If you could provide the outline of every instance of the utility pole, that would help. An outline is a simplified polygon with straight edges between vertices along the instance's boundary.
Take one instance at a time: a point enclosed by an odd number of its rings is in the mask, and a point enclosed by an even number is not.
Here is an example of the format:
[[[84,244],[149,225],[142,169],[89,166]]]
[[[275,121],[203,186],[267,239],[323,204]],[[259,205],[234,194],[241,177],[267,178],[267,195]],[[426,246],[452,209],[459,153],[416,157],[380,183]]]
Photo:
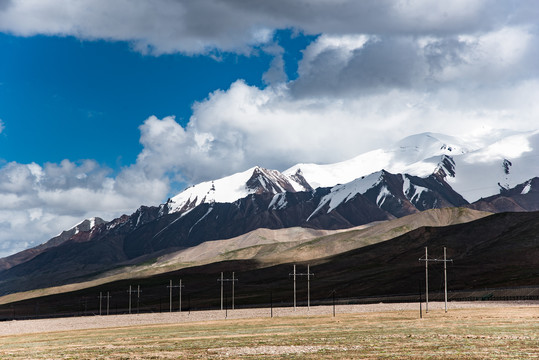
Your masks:
[[[426,291],[425,295],[426,299],[426,313],[428,313],[428,290],[429,292],[428,285],[428,251],[426,246],[425,249],[425,266],[426,284]]]
[[[448,260],[446,256],[446,247],[444,247],[444,256],[443,260],[434,258],[429,259],[427,255],[427,247],[425,247],[425,258],[420,258],[419,261],[425,261],[426,265],[426,291],[425,295],[426,299],[426,312],[428,312],[428,265],[427,267],[428,262],[443,262],[444,264],[444,281],[445,309],[446,314],[447,312],[447,268],[446,266],[447,262],[453,262],[452,258]]]
[[[129,291],[129,314],[131,314],[131,299],[132,287],[130,284],[129,288],[128,293]]]
[[[107,292],[107,297],[106,295],[107,302],[107,306],[106,315],[109,315],[109,309],[110,301],[111,295],[110,297],[108,290]]]
[[[169,300],[169,312],[172,312],[172,294],[173,284],[173,280],[170,280],[169,285],[168,287],[170,291]]]
[[[446,251],[446,247],[444,247],[444,261],[443,259],[444,267],[444,289],[445,307],[445,313],[447,313],[447,262]]]
[[[222,271],[221,274],[220,280],[221,286],[221,310],[223,310],[223,294],[224,290],[223,286],[224,282],[224,275]]]
[[[307,278],[308,296],[308,310],[310,310],[310,275],[311,275],[310,271],[310,267],[311,266],[307,265]]]
[[[422,318],[422,295],[421,286],[421,282],[419,282],[419,300],[420,314],[420,318]]]
[[[179,312],[181,312],[182,308],[182,287],[185,287],[182,284],[182,280],[180,277],[179,284]]]
[[[272,319],[273,317],[273,298],[272,291],[270,291],[270,315]]]
[[[337,291],[333,290],[332,292],[332,296],[333,310],[333,317],[335,317],[335,292]]]
[[[137,309],[138,307],[138,300],[140,296],[140,285],[138,285],[138,290],[132,290],[132,286],[130,284],[128,292],[129,294],[129,314],[131,314],[132,304],[131,298],[131,294],[136,292],[138,294],[137,301]]]
[[[294,298],[294,311],[296,311],[296,266],[294,263],[293,268],[293,280]],[[290,277],[290,274],[289,275]]]
[[[294,263],[293,268],[293,273],[289,274],[289,276],[293,275],[294,289],[294,310],[296,310],[296,277],[299,276],[307,276],[308,297],[308,309],[310,309],[310,277],[315,275],[314,274],[310,272],[310,267],[311,266],[307,265],[307,273],[297,273],[296,270],[296,266]]]
[[[184,287],[182,284],[182,279],[179,280],[179,285],[177,285],[173,286],[173,280],[170,280],[170,285],[166,287],[170,288],[170,304],[169,309],[171,313],[172,311],[172,296],[173,288],[179,288],[179,312],[181,312],[182,304],[181,305],[182,293],[182,287]]]
[[[231,308],[233,311],[235,307],[234,300],[234,290],[235,278],[235,274],[236,273],[232,272],[232,304]]]
[[[221,278],[216,280],[221,283],[221,310],[223,310],[223,300],[224,288],[223,286],[224,282],[232,282],[232,304],[231,308],[234,309],[234,283],[239,280],[236,277],[235,279],[235,274],[236,273],[232,272],[232,278],[230,279],[224,279],[224,274],[225,273],[221,272]]]
[[[102,297],[102,292],[100,292],[99,295],[99,314],[101,317],[102,313],[102,301],[103,295]]]
[[[138,285],[137,288],[137,313],[139,313],[140,297],[140,285]]]

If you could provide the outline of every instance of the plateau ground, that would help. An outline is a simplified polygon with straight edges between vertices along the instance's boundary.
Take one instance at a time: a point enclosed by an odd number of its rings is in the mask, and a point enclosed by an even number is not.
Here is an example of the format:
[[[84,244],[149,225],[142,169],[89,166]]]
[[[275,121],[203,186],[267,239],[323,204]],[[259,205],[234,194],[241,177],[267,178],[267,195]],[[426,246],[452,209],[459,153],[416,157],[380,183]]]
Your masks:
[[[67,327],[60,331],[54,327],[35,333],[22,331],[18,334],[0,335],[0,357],[14,359],[128,359],[221,359],[226,358],[267,359],[299,357],[303,359],[393,359],[398,358],[431,359],[530,359],[539,356],[539,315],[537,303],[497,303],[465,305],[461,304],[447,313],[436,309],[419,319],[419,313],[397,304],[378,306],[356,306],[353,311],[344,313],[340,306],[334,318],[327,307],[323,307],[324,315],[318,313],[307,315],[303,312],[294,316],[267,317],[268,310],[263,318],[256,314],[250,318],[185,322],[176,313],[171,323],[161,324],[137,324],[138,315],[115,317],[119,327],[101,328],[80,327],[80,322],[99,321],[103,317],[58,319],[21,322],[30,327],[40,322],[58,325],[59,320]],[[223,311],[214,311],[219,317]],[[142,316],[156,316],[151,313]]]

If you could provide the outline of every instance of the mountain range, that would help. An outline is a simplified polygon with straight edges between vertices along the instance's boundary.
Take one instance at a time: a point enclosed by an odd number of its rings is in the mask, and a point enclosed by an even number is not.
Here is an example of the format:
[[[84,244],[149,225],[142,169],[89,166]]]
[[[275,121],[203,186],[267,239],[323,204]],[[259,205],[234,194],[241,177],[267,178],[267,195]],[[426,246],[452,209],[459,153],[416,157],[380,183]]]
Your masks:
[[[206,244],[208,252],[220,240],[233,238],[260,229],[297,228],[332,231],[392,220],[431,209],[462,208],[491,212],[518,212],[539,210],[539,131],[522,133],[503,131],[467,141],[439,134],[425,133],[405,138],[394,146],[365,153],[347,161],[327,165],[299,164],[281,172],[257,166],[241,173],[191,186],[159,206],[142,206],[133,214],[125,215],[108,222],[98,218],[86,220],[37,247],[0,259],[0,295],[96,279],[117,269],[154,261],[170,254]]]

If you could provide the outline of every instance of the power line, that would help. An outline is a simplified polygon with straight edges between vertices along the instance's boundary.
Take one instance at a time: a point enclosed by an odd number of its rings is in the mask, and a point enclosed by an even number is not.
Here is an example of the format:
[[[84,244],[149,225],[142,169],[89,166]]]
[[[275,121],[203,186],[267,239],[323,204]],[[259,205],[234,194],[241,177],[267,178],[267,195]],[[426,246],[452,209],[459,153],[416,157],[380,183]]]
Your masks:
[[[426,286],[426,311],[428,314],[428,262],[444,262],[444,283],[445,305],[445,312],[447,312],[447,262],[453,262],[453,259],[447,259],[446,254],[446,247],[444,247],[444,258],[442,259],[433,258],[429,259],[428,256],[428,251],[426,246],[425,249],[425,258],[420,258],[419,261],[424,261],[425,263]]]
[[[140,289],[140,285],[137,285],[137,290],[132,290],[132,286],[130,284],[129,286],[129,290],[127,291],[129,294],[129,314],[131,314],[132,305],[131,296],[132,293],[137,293],[137,313],[139,310],[139,306],[140,294],[141,290]]]
[[[110,299],[111,297],[108,290],[107,293],[106,297],[107,301],[107,306],[106,315],[109,315],[109,311]]]
[[[179,285],[173,285],[173,280],[170,280],[169,286],[166,287],[170,289],[170,296],[169,307],[169,311],[172,312],[172,298],[173,288],[179,288],[179,312],[181,312],[182,306],[182,288],[186,286],[182,285],[182,280],[180,277],[179,281]]]
[[[102,313],[102,301],[103,295],[102,297],[102,292],[100,292],[99,295],[99,314],[101,317]]]
[[[294,310],[296,310],[296,277],[299,276],[307,276],[308,297],[308,309],[310,309],[310,277],[315,275],[313,274],[315,273],[310,273],[310,265],[307,265],[307,273],[297,273],[296,270],[296,266],[294,263],[293,268],[293,273],[289,273],[289,276],[293,276],[294,298]]]
[[[234,306],[234,285],[238,280],[239,279],[235,278],[235,274],[236,273],[232,272],[232,278],[230,279],[224,279],[224,274],[225,273],[221,272],[221,276],[217,281],[221,283],[221,310],[223,310],[223,296],[224,290],[223,286],[224,282],[231,282],[232,284],[232,311],[235,307]]]

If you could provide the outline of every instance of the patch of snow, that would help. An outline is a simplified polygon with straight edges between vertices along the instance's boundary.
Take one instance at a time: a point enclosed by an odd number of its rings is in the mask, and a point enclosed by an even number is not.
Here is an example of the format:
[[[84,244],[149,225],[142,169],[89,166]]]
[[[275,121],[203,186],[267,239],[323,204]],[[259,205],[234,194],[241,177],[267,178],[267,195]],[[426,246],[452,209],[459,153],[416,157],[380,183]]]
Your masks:
[[[112,222],[108,224],[107,223],[106,230],[110,230],[118,226],[121,223]]]
[[[522,195],[529,193],[529,190],[530,192],[532,186],[531,185],[531,181],[529,181],[524,187],[522,191],[521,192]]]
[[[273,210],[280,210],[286,208],[287,204],[286,195],[286,193],[281,193],[275,194],[272,200],[268,206],[268,209]]]
[[[391,192],[388,190],[386,186],[383,186],[380,191],[380,192],[377,197],[376,202],[377,206],[380,207],[381,207],[387,198],[388,197],[392,196]]]
[[[427,192],[431,191],[427,188],[419,186],[414,186],[415,191],[414,193],[409,200],[413,203],[416,203],[419,199],[421,196],[423,192]]]
[[[402,176],[403,180],[403,192],[408,200],[409,200],[413,203],[417,202],[421,196],[421,193],[431,191],[427,188],[416,185],[411,184],[410,180],[407,176],[403,174]]]
[[[184,212],[180,215],[180,218],[182,218],[191,212],[194,208],[192,208]]]
[[[329,213],[341,204],[353,199],[358,194],[364,194],[366,191],[375,186],[380,182],[382,172],[380,171],[352,181],[346,184],[334,186],[329,193],[321,199],[318,206],[311,214],[308,218],[307,221],[318,212],[322,208],[329,203],[327,213]]]
[[[188,237],[195,226],[199,223],[212,212],[213,208],[214,207],[210,206],[206,213],[191,227],[188,233]]]
[[[142,208],[139,208],[139,213],[136,223],[135,227],[138,227],[139,223],[140,224],[142,216]]]
[[[152,237],[152,239],[154,239],[160,235],[160,234],[171,226],[183,217],[186,213],[191,212],[189,211],[183,214],[173,221],[168,225],[161,230]]]

